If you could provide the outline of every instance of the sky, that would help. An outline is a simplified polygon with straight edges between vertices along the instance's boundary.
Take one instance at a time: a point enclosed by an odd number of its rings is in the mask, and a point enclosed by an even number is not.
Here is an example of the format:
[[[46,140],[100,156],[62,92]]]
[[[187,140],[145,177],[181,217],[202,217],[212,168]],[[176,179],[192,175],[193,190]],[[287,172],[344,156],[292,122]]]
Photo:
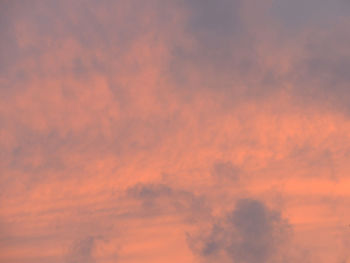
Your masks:
[[[346,0],[129,0],[23,1],[0,0],[0,262],[7,263],[276,263],[350,263],[350,228],[350,85],[350,2]]]

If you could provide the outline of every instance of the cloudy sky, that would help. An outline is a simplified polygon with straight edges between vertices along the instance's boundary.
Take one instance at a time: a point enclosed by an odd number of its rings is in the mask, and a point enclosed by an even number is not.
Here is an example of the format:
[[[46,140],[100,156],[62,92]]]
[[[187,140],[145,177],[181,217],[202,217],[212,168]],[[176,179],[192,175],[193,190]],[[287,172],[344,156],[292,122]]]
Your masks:
[[[345,263],[350,262],[350,105],[350,2],[345,0],[128,0],[24,1],[0,0],[0,263],[200,263]]]

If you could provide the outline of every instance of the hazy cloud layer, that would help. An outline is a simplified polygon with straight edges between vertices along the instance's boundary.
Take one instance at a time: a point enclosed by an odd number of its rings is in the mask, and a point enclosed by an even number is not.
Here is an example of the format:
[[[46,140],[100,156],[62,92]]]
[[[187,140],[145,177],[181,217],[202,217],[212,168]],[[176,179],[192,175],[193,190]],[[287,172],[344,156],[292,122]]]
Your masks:
[[[211,262],[302,262],[335,263],[348,261],[346,234],[349,230],[350,142],[349,96],[350,42],[350,4],[343,0],[270,0],[262,2],[237,0],[117,1],[5,1],[0,4],[0,261],[12,263],[62,262],[197,262],[198,258]],[[187,242],[186,233],[190,233],[192,240]]]

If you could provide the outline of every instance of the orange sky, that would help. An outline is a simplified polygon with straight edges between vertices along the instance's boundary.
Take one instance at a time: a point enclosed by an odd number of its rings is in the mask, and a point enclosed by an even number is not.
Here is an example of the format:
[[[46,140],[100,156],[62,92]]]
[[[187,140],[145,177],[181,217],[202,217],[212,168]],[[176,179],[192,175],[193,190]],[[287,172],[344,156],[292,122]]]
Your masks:
[[[211,262],[258,263],[303,262],[308,263],[350,263],[350,213],[348,208],[350,201],[350,110],[349,106],[350,46],[350,4],[341,0],[268,0],[260,2],[239,0],[113,1],[18,1],[2,0],[0,7],[0,263],[113,263],[160,262],[207,263]]]

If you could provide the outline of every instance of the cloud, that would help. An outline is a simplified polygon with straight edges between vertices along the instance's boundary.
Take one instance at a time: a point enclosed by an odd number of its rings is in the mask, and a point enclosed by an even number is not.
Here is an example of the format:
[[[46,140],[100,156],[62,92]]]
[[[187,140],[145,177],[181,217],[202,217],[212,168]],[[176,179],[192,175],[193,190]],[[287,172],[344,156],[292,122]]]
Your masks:
[[[245,88],[242,83],[252,86],[252,80],[259,78],[259,61],[256,46],[256,41],[251,33],[242,17],[243,13],[244,5],[243,1],[237,0],[202,1],[194,0],[189,1],[185,1],[182,7],[186,15],[183,30],[182,37],[187,40],[179,43],[175,43],[171,46],[172,56],[169,65],[169,75],[173,76],[173,80],[177,85],[179,90],[183,89],[188,92],[208,91],[214,91],[218,93],[225,93],[232,100],[239,100],[245,92],[239,89]]]
[[[299,59],[295,63],[291,71],[291,82],[293,85],[295,94],[305,103],[331,108],[333,110],[349,113],[349,107],[347,102],[349,98],[348,88],[347,84],[349,81],[350,51],[349,46],[350,43],[349,32],[350,19],[337,19],[340,25],[334,26],[334,30],[326,30],[322,29],[314,30],[304,42],[302,50],[298,55]]]
[[[196,253],[206,262],[216,262],[220,259],[220,262],[241,262],[250,263],[275,262],[281,255],[279,254],[282,245],[288,238],[290,227],[289,223],[283,218],[279,212],[270,209],[262,202],[251,199],[241,199],[237,201],[235,209],[231,212],[227,214],[217,222],[213,224],[207,234],[197,237],[189,236],[189,243],[195,253]]]
[[[72,248],[67,257],[66,263],[92,263],[96,262],[94,258],[93,254],[95,247],[95,243],[96,241],[94,237],[86,237],[86,238],[79,240],[73,244]]]
[[[127,196],[135,199],[141,201],[141,212],[145,215],[157,217],[168,214],[176,214],[182,217],[186,220],[197,220],[209,214],[209,207],[208,207],[204,196],[197,195],[189,191],[182,189],[178,189],[161,183],[157,184],[140,184],[140,183],[126,190]]]
[[[215,162],[212,169],[212,174],[215,178],[215,180],[223,180],[238,181],[239,179],[240,173],[240,169],[232,164],[231,162]]]
[[[348,11],[348,7],[346,1],[340,0],[304,0],[306,1],[298,0],[293,1],[283,0],[279,0],[277,1],[272,1],[269,13],[271,15],[280,22],[280,24],[286,32],[295,34],[296,33],[305,30],[306,25],[308,28],[315,27],[322,27],[326,25],[330,25],[336,17],[346,16]]]
[[[0,261],[37,262],[54,262],[63,256],[59,247],[72,240],[76,240],[70,251],[70,260],[92,262],[114,257],[118,243],[126,244],[122,251],[125,262],[143,260],[148,252],[150,262],[184,261],[191,254],[181,236],[188,228],[199,226],[204,235],[192,235],[192,250],[209,262],[219,257],[224,262],[237,261],[255,263],[258,257],[264,262],[273,262],[282,253],[277,241],[287,239],[290,226],[277,211],[271,210],[265,203],[250,199],[239,200],[234,211],[226,212],[237,197],[259,196],[276,201],[273,191],[279,192],[287,204],[284,210],[299,236],[300,247],[309,235],[315,245],[310,250],[317,258],[338,253],[329,244],[336,244],[332,231],[338,221],[347,222],[346,202],[339,202],[347,193],[349,166],[349,52],[349,5],[346,0],[271,0],[259,2],[238,0],[120,1],[33,1],[26,3],[17,0],[0,2],[0,224],[0,234],[10,240],[0,254]],[[323,196],[336,200],[332,206],[325,204]],[[104,244],[96,239],[100,235],[110,240]],[[313,232],[305,232],[305,223],[313,226]],[[106,250],[100,254],[96,253],[96,244]],[[340,181],[329,184],[330,175]],[[171,174],[164,180],[160,177],[164,173]],[[316,239],[322,231],[324,239]],[[149,243],[149,234],[155,239]],[[162,246],[170,248],[165,253]]]
[[[231,38],[233,34],[239,32],[241,24],[240,16],[241,0],[221,0],[214,2],[207,0],[202,1],[200,0],[191,0],[186,2],[186,6],[190,12],[188,22],[188,29],[197,36],[201,41],[207,41],[202,44],[206,45],[216,44],[217,46],[223,44],[222,40]]]

